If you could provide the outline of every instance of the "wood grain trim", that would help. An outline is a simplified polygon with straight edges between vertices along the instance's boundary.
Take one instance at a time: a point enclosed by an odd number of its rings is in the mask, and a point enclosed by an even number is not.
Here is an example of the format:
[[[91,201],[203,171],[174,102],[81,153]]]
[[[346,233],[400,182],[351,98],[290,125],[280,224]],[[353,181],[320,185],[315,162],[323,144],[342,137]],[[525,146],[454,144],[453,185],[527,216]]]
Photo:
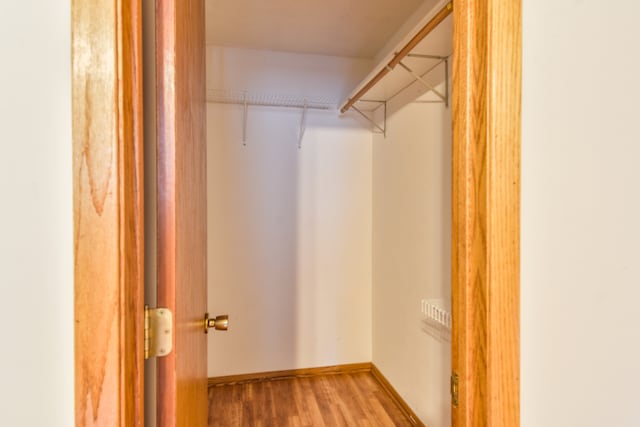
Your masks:
[[[381,372],[374,364],[371,364],[371,374],[381,386],[410,420],[414,426],[421,427],[425,427],[425,425],[413,411],[405,401]]]
[[[291,378],[308,377],[337,374],[345,374],[365,372],[370,372],[372,367],[371,361],[362,363],[348,364],[323,367],[296,369],[235,375],[216,377],[212,377],[208,379],[208,386],[210,387],[265,381]]]
[[[491,209],[487,223],[490,248],[488,255],[490,284],[488,296],[488,345],[489,353],[488,392],[489,426],[520,426],[520,177],[521,141],[521,73],[522,53],[521,26],[522,14],[520,1],[494,0],[489,15],[489,55],[487,111],[487,148],[491,161],[488,165],[488,202]]]
[[[456,3],[454,12],[453,131],[453,200],[452,273],[453,307],[452,366],[459,376],[459,405],[452,408],[453,426],[502,426],[517,427],[520,423],[519,287],[520,153],[521,70],[521,2],[512,0],[491,0],[483,1],[461,0]]]
[[[143,284],[144,280],[143,205],[141,49],[141,2],[74,0],[72,4],[72,127],[73,149],[74,239],[75,395],[75,424],[79,426],[101,425],[124,426],[144,426],[143,399]]]
[[[120,352],[121,364],[121,383],[124,387],[123,402],[122,426],[144,426],[144,239],[144,146],[142,50],[142,1],[121,1],[117,2],[122,11],[122,19],[118,20],[119,50],[122,54],[119,69],[120,88],[118,109],[120,120],[120,137],[124,143],[120,153],[120,195],[121,271],[120,310],[124,316],[121,333],[125,342]]]
[[[171,309],[175,317],[176,273],[176,190],[175,186],[176,174],[176,127],[175,110],[177,102],[175,75],[176,63],[176,7],[173,1],[156,1],[156,104],[157,108],[156,123],[157,147],[157,269],[157,305]],[[175,353],[157,360],[157,424],[162,427],[176,425],[177,409],[176,395],[177,391],[177,380],[175,364]]]
[[[202,321],[207,305],[207,248],[206,139],[205,0],[157,0],[156,18],[157,130],[157,207],[158,211],[157,234],[158,273],[157,288],[157,303],[173,311],[174,331],[173,352],[157,361],[157,422],[160,427],[182,427],[205,426],[207,422],[207,337],[204,333]]]

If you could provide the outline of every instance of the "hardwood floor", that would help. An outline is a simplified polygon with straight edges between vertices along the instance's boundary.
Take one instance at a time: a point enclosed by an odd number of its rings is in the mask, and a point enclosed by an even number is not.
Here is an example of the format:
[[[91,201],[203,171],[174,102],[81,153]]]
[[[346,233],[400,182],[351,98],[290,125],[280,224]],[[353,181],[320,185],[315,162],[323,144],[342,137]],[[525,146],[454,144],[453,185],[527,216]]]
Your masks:
[[[226,385],[210,386],[209,391],[209,427],[224,427],[239,426],[264,427],[311,426],[315,427],[360,426],[410,426],[414,425],[389,395],[369,372],[289,378],[283,378]]]

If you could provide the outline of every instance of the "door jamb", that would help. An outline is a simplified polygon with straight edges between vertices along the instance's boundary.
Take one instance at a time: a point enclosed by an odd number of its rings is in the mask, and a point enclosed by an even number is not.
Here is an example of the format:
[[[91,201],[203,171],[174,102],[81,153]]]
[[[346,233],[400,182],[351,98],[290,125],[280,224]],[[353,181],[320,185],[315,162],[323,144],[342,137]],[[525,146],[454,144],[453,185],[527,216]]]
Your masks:
[[[72,133],[73,155],[74,253],[75,425],[144,426],[144,411],[143,295],[144,289],[144,185],[143,178],[141,0],[121,1],[72,0]]]
[[[458,406],[452,406],[452,420],[455,427],[478,425],[495,426],[520,426],[520,349],[519,340],[520,282],[520,159],[521,81],[521,0],[457,0],[454,5],[453,166],[452,270],[453,324],[452,345],[452,370],[459,377]]]

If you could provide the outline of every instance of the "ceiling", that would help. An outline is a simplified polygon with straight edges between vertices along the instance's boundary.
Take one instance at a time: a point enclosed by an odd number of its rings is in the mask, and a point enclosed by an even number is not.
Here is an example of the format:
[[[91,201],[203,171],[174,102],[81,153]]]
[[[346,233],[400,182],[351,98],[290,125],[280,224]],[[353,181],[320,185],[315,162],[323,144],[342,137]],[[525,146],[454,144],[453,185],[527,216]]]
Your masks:
[[[208,44],[237,47],[353,57],[373,58],[401,25],[423,4],[425,0],[206,0],[206,38]]]

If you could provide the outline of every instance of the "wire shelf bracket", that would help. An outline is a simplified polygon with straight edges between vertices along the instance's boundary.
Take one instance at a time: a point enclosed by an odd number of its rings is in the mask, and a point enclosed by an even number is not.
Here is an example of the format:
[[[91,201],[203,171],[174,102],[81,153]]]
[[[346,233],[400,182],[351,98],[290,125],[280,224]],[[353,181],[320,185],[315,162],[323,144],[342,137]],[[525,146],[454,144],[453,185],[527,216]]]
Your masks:
[[[345,113],[369,91],[373,87],[377,84],[388,74],[408,55],[436,28],[453,12],[453,2],[444,0],[438,4],[436,14],[430,14],[429,19],[411,38],[406,44],[400,45],[390,58],[388,57],[383,60],[363,83],[355,89],[353,94],[346,99],[340,108],[340,113]]]
[[[246,146],[247,123],[248,109],[247,94],[245,90],[243,97],[243,122],[242,137],[243,145]]]
[[[383,122],[382,126],[381,126],[365,113],[354,105],[350,107],[360,115],[373,126],[374,130],[372,132],[382,134],[386,139],[386,133],[387,111],[387,101],[382,101],[364,100],[362,99],[357,102],[368,102],[381,104],[377,108],[372,111],[375,112],[378,108],[383,107]],[[377,128],[378,132],[375,131]]]
[[[414,77],[414,82],[418,81],[430,91],[434,93],[439,98],[440,98],[447,108],[449,107],[449,68],[448,64],[449,58],[446,56],[441,56],[421,54],[408,54],[407,57],[425,59],[436,59],[440,61],[420,76],[401,61],[397,62],[400,66]],[[444,67],[445,93],[443,94],[427,81],[423,78],[441,63],[444,63]]]
[[[301,118],[299,135],[298,142],[298,149],[302,149],[302,142],[306,128],[306,117],[308,105],[307,107],[307,104],[305,99],[304,106],[302,112]]]
[[[414,77],[412,81],[401,88],[396,92],[385,100],[373,100],[359,99],[353,104],[348,107],[355,111],[372,125],[375,133],[383,134],[386,139],[387,106],[387,102],[390,101],[409,87],[417,82],[421,84],[427,89],[427,93],[431,92],[438,98],[434,100],[415,100],[414,103],[436,103],[445,104],[445,108],[449,107],[450,92],[449,89],[449,56],[442,56],[410,53],[406,57],[424,59],[437,60],[437,62],[420,75],[404,63],[398,60],[398,65]],[[381,104],[372,111],[374,112],[383,105],[384,108],[384,114],[382,126],[375,122],[371,116],[364,112],[354,104],[360,102],[371,102]],[[436,88],[426,80],[426,76],[443,63],[444,63],[444,94]],[[391,71],[390,66],[386,67]]]

